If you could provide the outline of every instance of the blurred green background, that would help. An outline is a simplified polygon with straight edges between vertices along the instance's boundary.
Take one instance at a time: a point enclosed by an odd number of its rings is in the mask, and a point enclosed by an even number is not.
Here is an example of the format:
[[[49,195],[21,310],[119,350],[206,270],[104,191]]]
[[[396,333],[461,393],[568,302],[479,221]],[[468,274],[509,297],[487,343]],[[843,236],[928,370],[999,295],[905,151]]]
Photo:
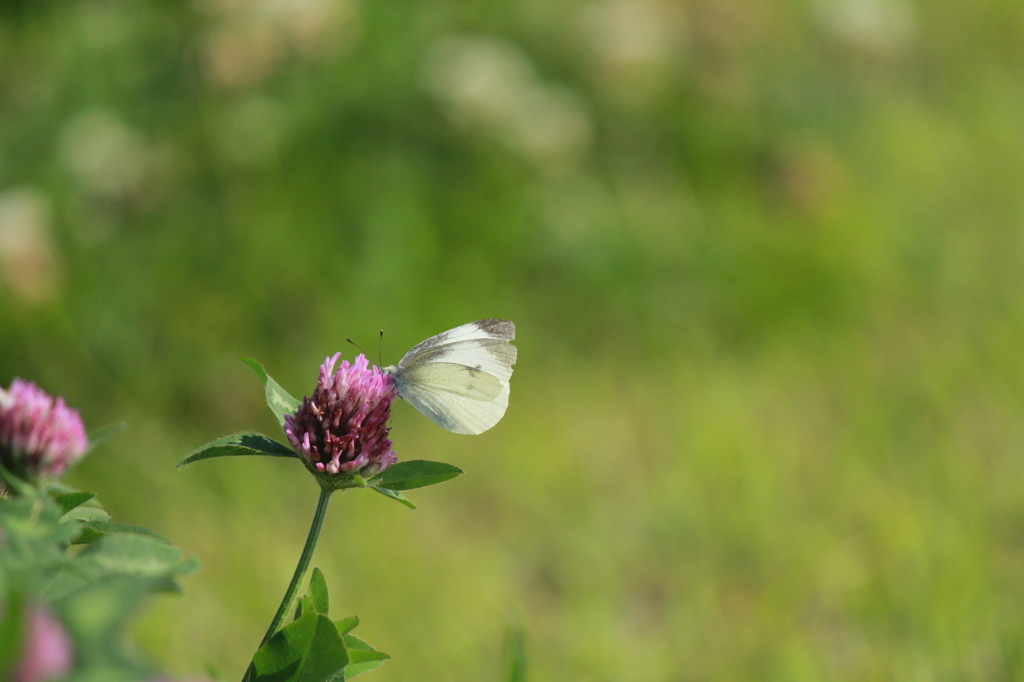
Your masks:
[[[361,635],[396,659],[372,675],[377,681],[501,680],[502,642],[511,613],[524,622],[532,680],[1017,680],[1024,674],[1024,4],[1007,0],[774,0],[419,2],[349,0],[82,0],[72,3],[7,0],[0,7],[0,384],[20,375],[66,397],[92,428],[123,419],[130,428],[83,463],[68,483],[98,491],[115,518],[154,527],[197,556],[205,568],[138,621],[137,642],[176,675],[201,674],[208,662],[238,676],[274,612],[300,551],[316,500],[316,486],[294,461],[222,460],[175,471],[174,463],[201,442],[250,427],[282,438],[241,355],[256,357],[294,395],[311,392],[321,359],[356,340],[374,355],[382,327],[385,365],[426,336],[474,319],[503,316],[517,322],[520,353],[507,417],[481,437],[453,436],[399,403],[392,433],[400,457],[452,461],[468,474],[441,487],[412,492],[416,513],[371,493],[336,497],[314,562],[326,572],[336,617],[359,613]]]

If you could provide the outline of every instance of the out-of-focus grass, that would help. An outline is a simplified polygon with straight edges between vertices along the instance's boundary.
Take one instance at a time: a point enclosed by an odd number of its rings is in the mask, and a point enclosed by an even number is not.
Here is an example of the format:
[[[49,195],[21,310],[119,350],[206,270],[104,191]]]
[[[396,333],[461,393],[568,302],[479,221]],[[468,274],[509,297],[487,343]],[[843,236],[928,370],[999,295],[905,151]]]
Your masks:
[[[378,680],[499,680],[507,612],[522,612],[531,680],[835,679],[1019,679],[1023,670],[1022,421],[1024,102],[1019,92],[1024,16],[1008,3],[836,1],[749,6],[728,1],[458,4],[201,2],[190,6],[91,0],[73,6],[15,1],[0,8],[0,381],[23,375],[79,406],[91,427],[124,418],[131,427],[73,473],[70,483],[98,491],[116,518],[152,526],[198,556],[205,568],[139,622],[139,643],[180,676],[214,663],[232,675],[244,668],[288,581],[315,504],[315,486],[293,462],[222,460],[174,472],[173,464],[196,445],[233,430],[256,428],[279,438],[256,381],[236,358],[252,355],[297,396],[312,389],[318,363],[352,337],[371,350],[383,326],[385,365],[427,335],[479,317],[506,316],[518,322],[520,355],[507,416],[492,432],[473,438],[446,434],[406,405],[396,407],[394,438],[401,457],[451,460],[469,473],[445,486],[411,493],[416,513],[369,493],[336,498],[315,562],[326,573],[336,615],[360,614],[360,634],[395,658],[374,675]]]

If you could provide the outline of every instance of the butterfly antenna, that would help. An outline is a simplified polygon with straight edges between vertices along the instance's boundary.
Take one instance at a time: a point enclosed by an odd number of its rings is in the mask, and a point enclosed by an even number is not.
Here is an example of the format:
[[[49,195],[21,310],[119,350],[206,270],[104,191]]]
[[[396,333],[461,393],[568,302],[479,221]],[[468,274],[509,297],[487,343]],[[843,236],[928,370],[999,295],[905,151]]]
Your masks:
[[[365,351],[363,350],[361,346],[350,339],[347,338],[346,341],[354,346],[358,349],[365,355]]]
[[[379,365],[383,367],[382,356],[382,346],[384,330],[382,328],[379,333]]]

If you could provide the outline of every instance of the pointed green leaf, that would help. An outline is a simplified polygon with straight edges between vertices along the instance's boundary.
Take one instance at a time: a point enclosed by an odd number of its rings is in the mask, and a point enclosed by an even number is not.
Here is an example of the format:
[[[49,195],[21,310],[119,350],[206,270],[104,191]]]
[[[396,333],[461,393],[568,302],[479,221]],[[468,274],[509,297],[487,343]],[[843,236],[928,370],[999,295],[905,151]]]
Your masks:
[[[242,358],[241,361],[252,369],[257,375],[265,387],[266,402],[282,426],[284,425],[284,415],[295,412],[301,403],[293,397],[268,375],[261,363],[251,358]]]
[[[376,651],[373,647],[360,638],[352,634],[347,634],[342,637],[347,648],[365,651]]]
[[[372,646],[354,635],[346,634],[343,639],[348,651],[350,662],[345,669],[346,676],[350,679],[361,674],[380,667],[385,661],[390,659],[389,655],[383,652],[375,650]]]
[[[194,561],[185,556],[180,549],[149,537],[128,533],[114,533],[106,536],[81,552],[78,564],[80,568],[88,567],[96,572],[98,576],[106,574],[123,574],[147,577],[159,577],[190,572],[195,568]]]
[[[328,618],[322,615],[318,615],[316,632],[298,682],[321,682],[334,676],[343,671],[349,662],[348,652],[341,638]]]
[[[250,432],[240,432],[220,438],[198,448],[178,463],[176,468],[181,468],[186,465],[196,461],[218,457],[256,455],[297,458],[298,454],[288,447],[261,434]]]
[[[128,523],[105,520],[93,520],[87,521],[83,524],[86,528],[105,534],[118,533],[133,533],[149,537],[168,545],[173,544],[170,540],[161,534],[148,528]]]
[[[400,493],[396,491],[374,485],[370,487],[379,493],[404,505],[412,509],[416,509],[416,506],[412,502],[407,499]]]
[[[104,533],[82,526],[80,534],[73,539],[72,544],[81,545],[90,544],[105,536]]]
[[[317,613],[324,615],[328,615],[329,609],[329,597],[325,579],[322,572],[319,568],[314,567],[310,581],[308,595]]]
[[[78,554],[73,563],[59,570],[44,590],[48,601],[55,601],[75,592],[88,585],[112,578],[131,577],[149,579],[147,590],[175,590],[176,586],[172,581],[173,576],[189,574],[198,568],[198,562],[192,557],[188,557],[179,549],[146,536],[129,533],[116,533],[102,536]]]
[[[390,659],[390,656],[382,652],[366,652],[367,660],[355,660],[344,668],[346,679],[351,679],[357,676],[375,669],[383,665],[385,661]],[[351,655],[356,656],[355,650],[349,650]]]
[[[374,480],[374,486],[394,491],[408,490],[437,484],[454,478],[464,473],[460,468],[444,463],[421,460],[414,460],[397,463],[386,469],[380,477]]]
[[[76,520],[84,522],[95,521],[102,521],[110,519],[110,515],[102,509],[95,507],[76,507],[65,513],[61,518],[61,523]]]
[[[359,616],[352,616],[335,622],[336,629],[338,630],[339,634],[343,636],[349,633],[359,625]]]
[[[83,492],[70,492],[72,493],[57,494],[53,496],[56,502],[61,505],[66,513],[95,497],[95,493]]]
[[[274,635],[269,642],[254,655],[253,662],[257,682],[276,680],[291,682],[322,682],[333,677],[343,671],[348,662],[348,654],[343,641],[332,623],[324,616],[308,610],[304,615]]]

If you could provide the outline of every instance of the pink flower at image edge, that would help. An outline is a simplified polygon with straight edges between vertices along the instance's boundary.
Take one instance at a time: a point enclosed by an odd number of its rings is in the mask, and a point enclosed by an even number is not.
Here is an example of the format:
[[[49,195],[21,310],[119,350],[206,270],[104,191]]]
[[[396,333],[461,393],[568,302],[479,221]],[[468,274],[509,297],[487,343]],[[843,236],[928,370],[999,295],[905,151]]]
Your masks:
[[[25,637],[22,649],[22,654],[14,674],[14,682],[40,682],[62,678],[71,671],[73,651],[71,641],[60,622],[42,606],[36,606],[28,609],[25,615]]]
[[[10,468],[37,477],[58,476],[85,453],[88,443],[86,432],[78,411],[66,406],[62,397],[54,398],[31,382],[15,378],[7,391],[0,388],[0,461]]]

